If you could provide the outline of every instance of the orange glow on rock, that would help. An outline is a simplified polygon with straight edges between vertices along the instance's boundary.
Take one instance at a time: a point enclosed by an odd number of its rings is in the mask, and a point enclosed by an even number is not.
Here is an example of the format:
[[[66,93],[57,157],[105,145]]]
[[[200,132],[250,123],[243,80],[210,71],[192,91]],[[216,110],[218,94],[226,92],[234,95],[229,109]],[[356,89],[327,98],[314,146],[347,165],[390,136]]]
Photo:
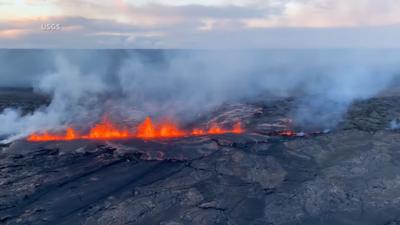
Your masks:
[[[203,135],[207,133],[203,130],[201,129],[193,129],[191,133],[193,135]]]
[[[243,132],[243,130],[240,122],[237,122],[234,126],[232,132],[232,133],[236,133],[239,134]]]
[[[197,128],[187,131],[180,129],[177,124],[170,120],[165,120],[159,123],[154,124],[149,116],[135,128],[131,129],[123,128],[118,127],[118,126],[105,117],[100,123],[96,124],[90,129],[88,134],[84,135],[80,134],[71,127],[67,127],[65,134],[61,135],[56,133],[51,133],[47,131],[38,133],[34,133],[28,136],[27,140],[32,142],[53,141],[66,141],[83,139],[94,140],[126,139],[133,138],[149,139],[162,138],[172,138],[193,136],[210,135],[230,133],[234,133],[238,134],[244,132],[241,126],[241,123],[236,123],[232,129],[225,129],[216,123],[211,124],[209,129],[203,129]]]
[[[288,137],[292,137],[297,135],[298,134],[294,131],[290,130],[284,130],[286,131],[282,131],[278,132],[279,135]]]
[[[212,123],[210,129],[206,132],[209,134],[219,134],[228,133],[227,131],[221,128],[218,124],[214,123]]]

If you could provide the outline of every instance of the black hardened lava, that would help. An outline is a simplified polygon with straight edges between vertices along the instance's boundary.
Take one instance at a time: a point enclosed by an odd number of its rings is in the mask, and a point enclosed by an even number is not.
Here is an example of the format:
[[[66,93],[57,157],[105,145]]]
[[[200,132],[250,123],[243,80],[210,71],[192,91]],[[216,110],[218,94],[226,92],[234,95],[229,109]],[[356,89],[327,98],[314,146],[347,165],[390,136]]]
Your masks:
[[[400,116],[399,98],[394,96],[377,98],[355,103],[338,126],[330,131],[307,132],[287,130],[286,113],[293,100],[271,103],[271,108],[260,104],[235,104],[235,112],[241,112],[248,131],[242,134],[231,134],[162,140],[79,141],[32,143],[22,140],[0,145],[0,224],[12,225],[16,224],[27,225],[79,224],[92,225],[118,224],[141,225],[289,225],[296,224],[319,225],[323,224],[346,225],[399,225],[400,205],[399,193],[400,187],[400,153],[400,132],[388,128],[389,121]],[[241,114],[225,113],[235,117]]]

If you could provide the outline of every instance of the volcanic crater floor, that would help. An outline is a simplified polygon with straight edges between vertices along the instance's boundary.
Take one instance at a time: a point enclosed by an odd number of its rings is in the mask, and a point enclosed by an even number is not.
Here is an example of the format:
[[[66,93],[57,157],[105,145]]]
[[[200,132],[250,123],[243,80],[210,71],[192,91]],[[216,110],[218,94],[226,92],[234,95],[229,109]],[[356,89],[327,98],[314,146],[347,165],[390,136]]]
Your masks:
[[[236,105],[226,111],[224,119],[231,120],[238,116],[251,128],[245,133],[184,138],[168,140],[128,140],[94,141],[86,140],[32,143],[22,140],[1,146],[0,161],[0,224],[66,224],[104,225],[108,224],[147,225],[290,225],[294,224],[327,225],[395,225],[400,223],[400,132],[387,129],[390,120],[400,117],[400,98],[395,96],[377,98],[355,103],[337,128],[329,132],[306,136],[295,136],[291,137],[268,135],[270,131],[283,126],[285,122],[280,118],[292,103],[290,99],[267,106],[255,105]]]

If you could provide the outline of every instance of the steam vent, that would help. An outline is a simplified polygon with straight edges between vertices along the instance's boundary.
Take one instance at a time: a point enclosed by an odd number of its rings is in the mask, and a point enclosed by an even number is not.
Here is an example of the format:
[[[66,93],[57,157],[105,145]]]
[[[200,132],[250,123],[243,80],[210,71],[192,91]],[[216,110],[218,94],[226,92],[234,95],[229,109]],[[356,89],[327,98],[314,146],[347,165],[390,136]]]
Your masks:
[[[382,56],[382,50],[367,50],[353,54],[343,50],[321,52],[310,50],[242,52],[130,50],[68,51],[2,50],[13,63],[5,63],[0,70],[14,75],[0,77],[0,116],[0,224],[9,225],[270,225],[400,225],[400,56],[400,51],[388,51]],[[16,66],[21,61],[23,57],[26,67]],[[45,62],[37,62],[36,58],[43,58]]]

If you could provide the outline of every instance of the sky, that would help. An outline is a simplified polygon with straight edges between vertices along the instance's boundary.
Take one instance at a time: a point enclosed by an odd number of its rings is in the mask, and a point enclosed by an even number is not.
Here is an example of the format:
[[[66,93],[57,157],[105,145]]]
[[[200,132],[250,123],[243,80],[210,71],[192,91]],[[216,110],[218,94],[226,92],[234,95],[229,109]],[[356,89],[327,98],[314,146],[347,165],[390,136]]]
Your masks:
[[[7,48],[168,48],[308,48],[400,48],[400,0],[162,0],[31,0],[0,0],[0,48]],[[56,30],[43,30],[44,24],[56,24],[60,28]]]

